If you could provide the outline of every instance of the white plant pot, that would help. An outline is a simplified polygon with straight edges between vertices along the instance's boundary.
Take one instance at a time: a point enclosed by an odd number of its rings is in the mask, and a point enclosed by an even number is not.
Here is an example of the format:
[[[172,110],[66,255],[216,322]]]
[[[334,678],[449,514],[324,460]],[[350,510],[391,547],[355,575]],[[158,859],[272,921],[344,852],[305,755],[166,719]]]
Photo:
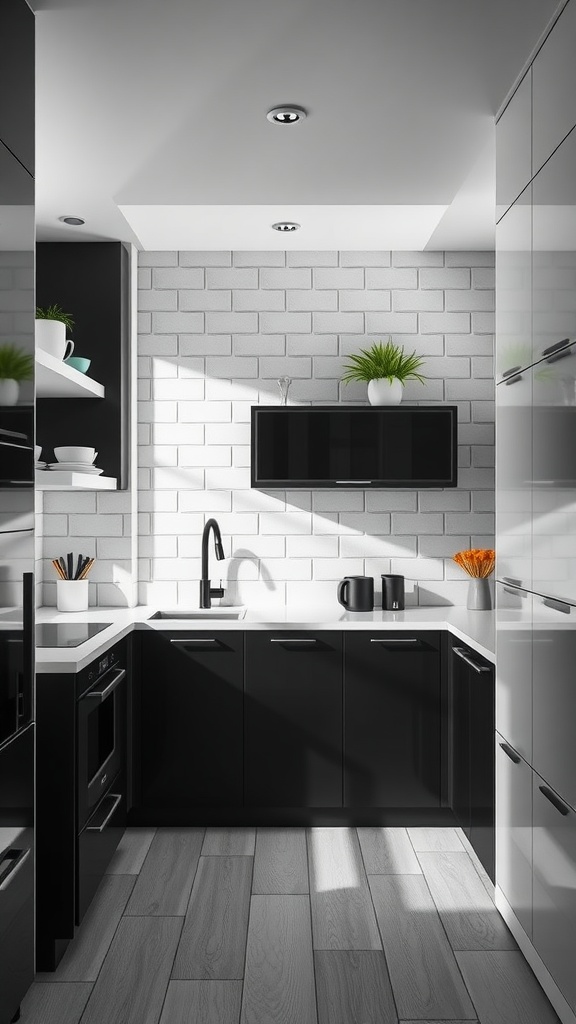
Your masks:
[[[395,378],[391,381],[385,378],[373,379],[368,382],[368,398],[371,405],[397,405],[401,403],[403,392],[403,386],[400,380]]]
[[[72,353],[74,349],[74,343],[70,340],[66,340],[66,327],[64,323],[57,320],[35,319],[35,339],[37,347],[47,352],[55,358],[62,360],[69,357]]]
[[[19,382],[13,379],[8,378],[4,379],[0,379],[0,406],[13,406],[17,403],[19,395]]]

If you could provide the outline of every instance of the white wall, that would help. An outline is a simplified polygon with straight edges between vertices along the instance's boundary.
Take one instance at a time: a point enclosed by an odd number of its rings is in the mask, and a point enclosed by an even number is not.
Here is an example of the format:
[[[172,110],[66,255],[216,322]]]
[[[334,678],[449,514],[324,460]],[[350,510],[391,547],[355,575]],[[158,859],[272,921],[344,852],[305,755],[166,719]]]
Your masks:
[[[494,381],[493,376],[494,253],[488,252],[159,252],[139,253],[138,356],[140,602],[197,604],[200,572],[200,538],[206,517],[216,515],[223,533],[227,562],[211,562],[212,579],[224,577],[228,601],[263,605],[307,602],[334,597],[336,581],[348,574],[398,572],[421,582],[410,602],[465,604],[467,579],[450,558],[459,548],[493,546]],[[256,402],[272,404],[279,400],[277,377],[287,375],[294,379],[289,396],[294,403],[365,402],[365,385],[340,385],[343,357],[387,335],[425,357],[426,385],[408,384],[404,400],[422,403],[456,403],[459,408],[459,488],[446,490],[265,492],[249,489],[249,407]],[[96,543],[111,551],[111,540]],[[70,523],[77,531],[81,516]],[[94,530],[105,521],[99,514]]]

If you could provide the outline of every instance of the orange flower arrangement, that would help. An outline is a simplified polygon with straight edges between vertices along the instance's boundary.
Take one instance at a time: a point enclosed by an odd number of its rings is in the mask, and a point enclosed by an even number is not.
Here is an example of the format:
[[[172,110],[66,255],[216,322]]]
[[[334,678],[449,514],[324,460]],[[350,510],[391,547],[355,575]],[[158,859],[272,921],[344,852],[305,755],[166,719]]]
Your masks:
[[[453,556],[453,560],[465,570],[469,576],[479,578],[486,578],[493,572],[495,565],[495,551],[492,549],[470,549],[458,552]]]

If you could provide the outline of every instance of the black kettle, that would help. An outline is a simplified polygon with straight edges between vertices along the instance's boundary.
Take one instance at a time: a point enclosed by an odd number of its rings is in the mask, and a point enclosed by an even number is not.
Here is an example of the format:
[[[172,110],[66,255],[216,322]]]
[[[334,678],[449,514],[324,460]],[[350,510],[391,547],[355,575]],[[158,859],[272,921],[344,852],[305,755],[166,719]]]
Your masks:
[[[338,600],[347,611],[358,612],[369,612],[374,610],[374,581],[372,577],[362,576],[350,576],[344,578],[338,585],[337,596]]]

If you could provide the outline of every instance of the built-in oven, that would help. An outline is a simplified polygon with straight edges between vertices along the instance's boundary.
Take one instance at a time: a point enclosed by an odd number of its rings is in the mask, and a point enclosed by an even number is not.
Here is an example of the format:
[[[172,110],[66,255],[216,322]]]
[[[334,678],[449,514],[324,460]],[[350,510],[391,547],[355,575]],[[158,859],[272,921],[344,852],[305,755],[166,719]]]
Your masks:
[[[124,831],[126,816],[126,667],[120,663],[124,648],[114,647],[77,677],[80,691],[77,703],[77,830],[76,923],[80,923]]]

